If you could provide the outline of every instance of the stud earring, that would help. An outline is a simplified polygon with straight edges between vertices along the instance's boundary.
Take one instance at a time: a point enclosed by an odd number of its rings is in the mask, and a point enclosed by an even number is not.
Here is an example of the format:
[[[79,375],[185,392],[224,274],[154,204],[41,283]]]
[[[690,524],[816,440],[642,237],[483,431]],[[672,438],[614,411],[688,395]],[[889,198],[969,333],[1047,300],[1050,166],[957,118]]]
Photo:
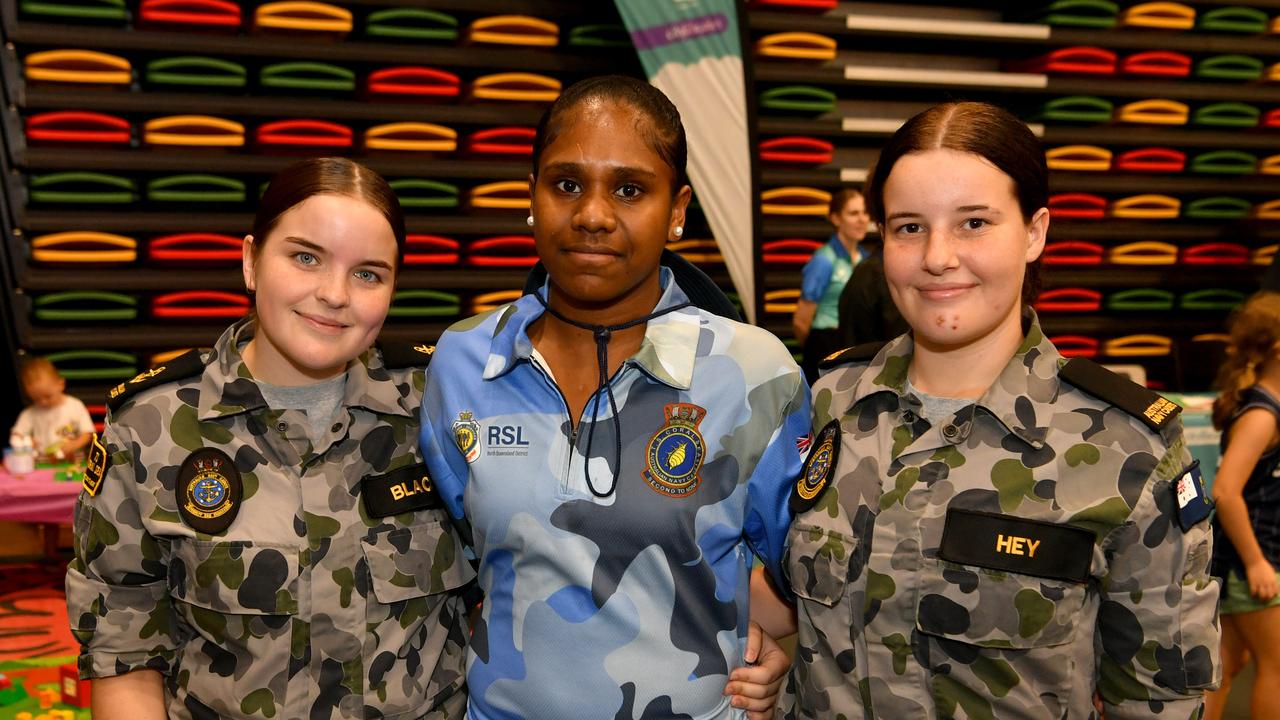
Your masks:
[[[682,226],[677,225],[674,229],[674,235],[678,238],[682,237],[684,230]]]
[[[534,225],[534,216],[531,215],[527,216],[526,221],[527,225],[531,227]]]

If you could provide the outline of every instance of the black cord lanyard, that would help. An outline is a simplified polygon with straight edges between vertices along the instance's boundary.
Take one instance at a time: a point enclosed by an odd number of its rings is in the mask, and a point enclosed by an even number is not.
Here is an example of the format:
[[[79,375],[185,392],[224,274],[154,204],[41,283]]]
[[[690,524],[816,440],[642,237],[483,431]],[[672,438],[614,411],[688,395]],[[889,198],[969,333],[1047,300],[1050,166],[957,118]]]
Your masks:
[[[591,493],[598,498],[605,498],[611,495],[616,488],[617,476],[615,471],[608,491],[603,493],[597,491],[591,480],[589,469],[594,432],[598,417],[600,389],[604,389],[609,401],[615,432],[615,469],[621,467],[621,423],[611,385],[608,381],[608,343],[613,333],[639,325],[677,310],[692,306],[692,302],[687,301],[621,324],[607,326],[584,323],[569,318],[552,308],[540,294],[535,292],[534,296],[543,306],[545,310],[558,320],[572,326],[592,332],[597,347],[598,385],[592,397],[593,411],[584,457],[584,478]]]

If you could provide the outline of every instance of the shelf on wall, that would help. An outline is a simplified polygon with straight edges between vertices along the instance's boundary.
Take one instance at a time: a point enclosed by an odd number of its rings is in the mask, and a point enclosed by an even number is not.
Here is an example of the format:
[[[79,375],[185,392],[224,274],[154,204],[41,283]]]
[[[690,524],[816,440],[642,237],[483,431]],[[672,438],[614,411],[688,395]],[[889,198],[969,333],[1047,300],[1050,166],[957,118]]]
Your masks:
[[[28,147],[16,157],[19,165],[28,169],[47,170],[89,170],[131,172],[182,172],[245,173],[269,176],[305,155],[261,155],[233,152],[186,152],[164,149],[98,150],[52,147]],[[439,179],[522,180],[528,177],[530,169],[529,161],[489,160],[434,156],[428,153],[408,153],[396,154],[382,152],[349,156],[388,178],[424,176]]]
[[[131,50],[164,53],[209,55],[242,58],[287,58],[311,61],[319,58],[332,63],[381,63],[492,70],[567,73],[586,76],[598,74],[606,57],[626,62],[626,68],[639,72],[639,64],[631,48],[606,50],[596,49],[589,53],[563,47],[532,49],[524,47],[483,46],[476,47],[419,43],[377,43],[358,40],[326,41],[315,39],[258,35],[227,36],[154,30],[134,30],[20,21],[15,24],[8,41],[26,46],[71,47],[117,52]]]
[[[141,265],[128,265],[64,269],[48,267],[28,267],[19,282],[24,290],[37,292],[56,291],[72,288],[88,290],[139,291],[171,291],[178,285],[198,285],[201,289],[241,291],[245,286],[240,267],[223,265],[213,269],[188,266],[161,267]],[[476,268],[456,265],[428,268],[408,267],[401,270],[397,282],[397,289],[479,290],[484,291],[522,287],[529,271],[521,269]]]
[[[1048,313],[1039,313],[1042,327],[1047,335],[1068,334],[1079,334],[1100,337],[1113,337],[1141,333],[1159,334],[1174,337],[1189,337],[1197,334],[1224,331],[1223,321],[1224,313],[1216,311],[1147,312],[1128,312],[1101,310],[1091,315]],[[1146,358],[1133,358],[1140,361]]]
[[[1088,29],[1057,27],[1037,23],[1003,22],[918,16],[862,13],[829,13],[822,15],[807,15],[796,13],[752,11],[749,16],[748,25],[753,31],[770,32],[802,31],[837,37],[882,38],[888,40],[917,40],[982,43],[984,54],[1024,53],[1027,48],[1081,45],[1092,45],[1115,49],[1159,49],[1198,53],[1236,53],[1268,55],[1278,53],[1273,37],[1132,29]],[[1260,6],[1257,2],[1227,2],[1221,4]],[[961,5],[967,9],[974,6],[970,3]]]
[[[211,322],[206,324],[125,324],[119,325],[71,326],[63,328],[33,327],[20,339],[24,347],[37,352],[86,347],[86,338],[91,336],[94,349],[141,350],[140,367],[146,367],[148,351],[162,351],[175,348],[211,346],[230,323]],[[415,322],[404,324],[388,322],[383,328],[379,338],[379,342],[434,342],[454,320],[442,322]],[[103,397],[109,387],[103,390]],[[109,327],[110,332],[102,332]]]
[[[1245,220],[1227,223],[1183,220],[1167,220],[1161,221],[1106,218],[1094,221],[1081,220],[1051,219],[1050,240],[1086,240],[1105,243],[1118,244],[1141,240],[1160,240],[1175,243],[1193,243],[1215,241],[1230,241],[1260,244],[1280,241],[1280,222]],[[823,217],[791,218],[765,216],[763,234],[769,238],[805,237],[820,238],[829,236],[831,226]]]
[[[940,99],[953,92],[982,92],[990,96],[1064,95],[1091,95],[1120,98],[1165,98],[1205,102],[1229,101],[1280,104],[1280,86],[1197,82],[1115,77],[1101,79],[990,71],[946,70],[926,68],[898,68],[868,65],[843,65],[825,64],[818,66],[757,61],[755,73],[756,82],[853,87],[868,87],[917,92],[922,90],[936,93]]]
[[[19,99],[20,106],[32,110],[74,109],[120,114],[137,114],[143,118],[167,115],[209,113],[211,104],[216,106],[216,114],[226,117],[283,118],[320,118],[332,120],[412,121],[483,126],[520,125],[532,127],[536,125],[545,109],[525,104],[437,104],[389,101],[377,102],[358,96],[342,99],[301,96],[265,96],[151,92],[127,92],[62,90],[43,88],[29,88]]]
[[[1033,127],[1039,126],[1042,142],[1049,146],[1064,144],[1087,144],[1114,147],[1132,147],[1158,145],[1182,148],[1220,148],[1280,152],[1280,131],[1264,129],[1226,132],[1188,127],[1169,127],[1126,125],[1043,125],[1036,123]],[[777,135],[808,135],[826,137],[887,140],[907,118],[795,118],[775,115],[760,117],[759,130],[762,137]]]
[[[1101,172],[1051,172],[1050,192],[1087,192],[1129,194],[1150,193],[1189,194],[1232,194],[1252,196],[1280,197],[1280,175],[1242,175],[1236,176],[1193,174],[1140,174]],[[821,187],[838,187],[851,183],[861,183],[867,180],[868,168],[839,168],[821,167],[812,169],[792,169],[766,168],[761,172],[765,186],[802,185]]]
[[[252,223],[253,215],[247,212],[209,213],[148,212],[136,210],[112,211],[57,211],[38,209],[27,211],[21,226],[30,234],[64,231],[69,229],[90,228],[101,232],[130,233],[224,232],[233,234],[246,232]],[[516,213],[464,215],[460,214],[427,215],[406,212],[406,232],[444,235],[473,234],[529,234],[524,215]]]

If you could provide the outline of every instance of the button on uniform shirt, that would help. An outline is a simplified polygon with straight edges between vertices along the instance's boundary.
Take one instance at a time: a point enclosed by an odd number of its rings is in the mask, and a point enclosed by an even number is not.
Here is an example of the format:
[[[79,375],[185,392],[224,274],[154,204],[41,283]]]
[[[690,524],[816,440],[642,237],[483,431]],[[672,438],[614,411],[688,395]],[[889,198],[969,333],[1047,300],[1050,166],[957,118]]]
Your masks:
[[[452,513],[471,522],[485,604],[468,652],[469,715],[474,718],[740,718],[722,693],[730,670],[743,664],[752,549],[775,571],[790,520],[786,499],[808,435],[808,389],[785,347],[767,332],[689,307],[649,320],[641,347],[610,380],[621,423],[621,466],[615,466],[615,427],[603,390],[589,458],[585,456],[594,401],[589,400],[575,435],[565,400],[529,340],[528,326],[545,312],[535,297],[524,299],[455,325],[442,336],[433,357],[423,401],[423,444],[432,478]],[[663,268],[659,310],[683,303],[686,297]],[[616,489],[605,498],[594,497],[583,478],[586,461],[596,490]],[[594,357],[586,357],[580,371],[596,377]]]
[[[82,677],[103,678],[147,667],[165,673],[168,718],[458,718],[464,709],[465,605],[456,591],[475,576],[444,510],[426,508],[383,517],[371,516],[362,493],[363,480],[422,463],[416,440],[423,369],[388,370],[374,350],[357,360],[348,371],[336,419],[313,438],[304,413],[268,409],[240,354],[254,327],[243,321],[222,335],[200,374],[143,391],[110,413],[103,441],[111,463],[95,497],[82,491],[75,515],[76,555],[67,575],[67,602],[73,632],[82,645],[79,666]],[[216,448],[233,460],[243,492],[233,522],[217,535],[194,531],[180,517],[177,479],[183,460],[200,448]]]
[[[886,346],[870,361],[835,368],[814,386],[815,429],[838,419],[842,433],[832,482],[792,527],[787,568],[799,611],[798,657],[779,705],[784,718],[1096,718],[1093,693],[1100,691],[1107,719],[1198,717],[1202,690],[1216,683],[1218,585],[1205,571],[1212,550],[1207,520],[1182,530],[1175,487],[1192,462],[1176,419],[1157,434],[1136,418],[1058,377],[1062,359],[1031,314],[1025,342],[982,397],[946,417],[924,418],[920,399],[905,389],[914,343],[905,335]]]

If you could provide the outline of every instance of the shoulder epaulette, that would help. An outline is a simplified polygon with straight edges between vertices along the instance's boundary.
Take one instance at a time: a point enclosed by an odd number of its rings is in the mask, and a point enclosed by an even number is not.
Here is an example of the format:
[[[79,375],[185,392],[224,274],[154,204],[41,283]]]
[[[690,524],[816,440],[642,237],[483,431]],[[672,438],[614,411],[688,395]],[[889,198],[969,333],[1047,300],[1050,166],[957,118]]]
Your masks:
[[[144,390],[164,384],[187,378],[203,372],[205,365],[203,350],[193,349],[176,357],[162,365],[145,371],[128,381],[119,384],[108,391],[107,404],[112,411],[116,410],[129,399]]]
[[[871,360],[887,343],[878,341],[859,344],[836,352],[829,355],[818,363],[819,369],[826,369],[851,362]]]
[[[432,344],[420,342],[418,343],[394,343],[378,344],[382,357],[384,366],[390,369],[400,369],[414,367],[427,367],[436,347]]]
[[[1073,358],[1060,368],[1059,376],[1083,391],[1126,412],[1141,421],[1153,430],[1160,433],[1171,424],[1181,411],[1181,407],[1157,393],[1105,368],[1086,358]]]

